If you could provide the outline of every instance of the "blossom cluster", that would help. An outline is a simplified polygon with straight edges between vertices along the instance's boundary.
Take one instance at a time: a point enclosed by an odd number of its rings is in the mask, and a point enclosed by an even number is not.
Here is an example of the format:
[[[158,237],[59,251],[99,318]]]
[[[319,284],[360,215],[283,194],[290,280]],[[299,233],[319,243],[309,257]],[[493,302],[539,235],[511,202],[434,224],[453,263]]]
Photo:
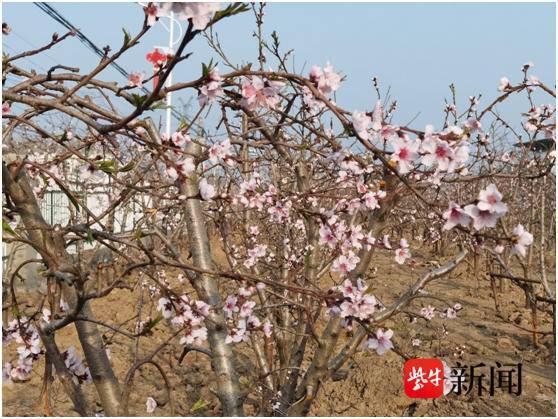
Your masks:
[[[85,366],[81,357],[76,353],[76,348],[73,346],[71,346],[63,352],[61,354],[65,364],[72,377],[72,379],[76,385],[83,383],[92,382],[92,377],[89,368]]]
[[[206,28],[214,13],[220,10],[220,2],[160,2],[158,3],[151,3],[145,9],[147,16],[147,23],[150,27],[154,25],[158,18],[165,16],[169,16],[172,12],[180,20],[192,19],[193,28],[197,30],[202,30]]]
[[[354,111],[352,115],[353,127],[358,136],[365,140],[382,139],[392,148],[391,159],[401,174],[406,174],[410,172],[421,164],[427,168],[436,168],[431,178],[432,183],[439,183],[439,177],[446,173],[466,172],[464,166],[469,157],[468,133],[481,130],[480,122],[473,118],[469,119],[460,126],[452,125],[440,132],[435,131],[433,126],[428,125],[425,130],[423,138],[411,138],[407,133],[402,131],[399,127],[383,123],[383,113],[381,103],[378,102],[371,116],[364,112]]]
[[[505,214],[508,210],[507,205],[502,200],[503,196],[494,184],[489,184],[486,188],[480,191],[478,197],[478,202],[475,204],[469,204],[462,209],[458,204],[452,202],[447,210],[444,212],[443,217],[446,221],[443,229],[448,230],[458,225],[465,227],[473,220],[473,226],[477,231],[487,227],[494,228],[499,218]]]
[[[262,292],[265,288],[265,284],[259,283],[254,287],[240,287],[237,293],[227,296],[223,309],[226,318],[232,323],[232,327],[229,327],[229,333],[226,339],[226,343],[237,343],[245,341],[249,338],[251,332],[258,331],[262,331],[266,337],[270,337],[272,332],[272,324],[270,320],[262,321],[254,312],[257,303],[249,298],[256,292],[256,288]]]
[[[271,80],[255,76],[244,78],[241,87],[241,92],[242,96],[241,105],[249,110],[253,110],[260,108],[275,109],[281,98],[279,94],[284,86],[284,83],[276,80]]]
[[[440,313],[440,318],[451,320],[457,317],[457,313],[463,308],[458,302],[451,307],[446,308],[443,312]],[[436,312],[436,308],[430,305],[422,308],[421,309],[419,314],[427,320],[432,320],[435,316]]]
[[[158,302],[157,309],[165,319],[170,319],[171,324],[178,328],[185,328],[185,333],[180,340],[180,344],[189,345],[200,345],[207,340],[207,328],[202,325],[205,319],[210,313],[210,306],[204,302],[199,300],[190,300],[187,295],[182,295],[179,300],[173,296],[169,298],[161,297]]]
[[[333,315],[338,315],[344,319],[344,327],[350,330],[353,326],[353,322],[357,319],[361,321],[370,321],[378,305],[377,301],[373,295],[367,293],[368,288],[360,278],[354,282],[347,278],[343,284],[332,288],[332,291],[336,291],[341,293],[343,297],[336,300],[328,309],[328,314]]]
[[[17,364],[14,365],[10,362],[6,362],[3,367],[3,376],[5,381],[24,381],[28,379],[33,367],[33,363],[38,360],[40,355],[44,352],[39,334],[36,328],[27,317],[22,317],[11,320],[5,329],[3,326],[3,345],[13,341],[21,345],[16,348],[18,356]]]
[[[213,68],[209,73],[207,77],[206,83],[201,87],[198,97],[198,101],[200,106],[202,107],[210,103],[215,102],[217,98],[223,94],[222,82],[223,80],[219,73],[218,68]]]

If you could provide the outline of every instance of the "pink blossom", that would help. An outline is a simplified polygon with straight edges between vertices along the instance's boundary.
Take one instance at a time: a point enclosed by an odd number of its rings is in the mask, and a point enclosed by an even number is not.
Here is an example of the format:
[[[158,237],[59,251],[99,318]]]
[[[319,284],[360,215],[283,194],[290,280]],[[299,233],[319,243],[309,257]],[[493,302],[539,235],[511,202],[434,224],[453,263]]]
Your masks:
[[[210,161],[215,164],[220,159],[227,159],[230,155],[232,146],[229,139],[227,139],[220,143],[215,144],[210,147],[209,152]]]
[[[393,145],[394,149],[392,156],[393,160],[398,163],[398,169],[401,174],[406,174],[413,168],[412,163],[417,159],[418,155],[418,150],[420,145],[419,141],[414,140],[410,140],[403,137],[398,137],[391,140],[391,144]]]
[[[354,317],[362,320],[366,320],[370,318],[374,312],[377,302],[374,296],[363,293],[367,290],[361,279],[358,279],[355,284],[352,280],[346,279],[341,286],[336,287],[336,289],[342,292],[345,298],[339,307],[334,307],[330,310],[330,314],[337,313],[343,318],[347,318]]]
[[[195,163],[193,159],[193,158],[188,157],[181,161],[176,163],[178,171],[184,176],[187,177],[191,176],[195,171],[196,167]]]
[[[428,307],[424,307],[420,310],[420,314],[428,320],[430,320],[433,318],[434,318],[436,308],[432,306],[426,306]]]
[[[224,310],[226,314],[227,317],[232,317],[233,313],[238,312],[239,310],[237,303],[238,299],[234,296],[228,296],[225,302]]]
[[[171,135],[171,141],[174,146],[179,148],[183,147],[186,143],[190,142],[191,140],[190,136],[188,134],[184,134],[181,132],[176,132]]]
[[[165,168],[165,172],[170,179],[174,181],[178,178],[178,174],[177,170],[173,167],[171,166],[169,166]]]
[[[464,212],[468,215],[473,219],[473,226],[477,231],[482,229],[486,227],[491,228],[495,227],[498,220],[498,215],[487,210],[480,210],[477,205],[471,204],[464,207]]]
[[[162,297],[163,298],[160,298],[158,302],[157,311],[161,311],[164,318],[168,318],[167,319],[171,317],[173,312],[173,307],[170,300],[166,298]]]
[[[199,189],[202,200],[206,200],[204,201],[210,200],[216,196],[216,192],[215,187],[208,182],[205,178],[202,178],[199,182]]]
[[[220,2],[161,2],[157,14],[158,17],[170,15],[170,12],[174,12],[176,16],[179,20],[185,20],[190,19],[192,20],[193,28],[197,30],[204,30],[210,21],[214,13],[220,9]]]
[[[247,338],[246,321],[245,319],[241,319],[238,324],[238,327],[236,327],[229,329],[229,333],[225,340],[225,344],[234,343],[238,343],[245,340]]]
[[[453,156],[453,152],[447,143],[434,137],[431,137],[424,140],[421,145],[422,152],[425,153],[421,159],[422,164],[428,167],[432,166],[433,164],[437,164],[438,170],[443,171],[448,171],[449,166]]]
[[[248,258],[245,262],[244,264],[248,269],[256,264],[258,259],[264,257],[267,249],[267,245],[259,244],[261,245],[257,245],[253,248],[248,250],[247,252]]]
[[[483,190],[479,191],[479,201],[477,205],[480,211],[488,211],[491,213],[495,213],[499,215],[504,215],[507,211],[507,205],[501,201],[502,195],[494,184],[490,184]]]
[[[148,26],[152,26],[156,23],[158,16],[159,9],[156,3],[152,3],[145,7],[144,10],[147,16],[147,24]]]
[[[319,230],[320,240],[320,244],[327,244],[330,248],[334,248],[336,243],[337,243],[337,240],[335,236],[329,227],[325,225],[322,225]]]
[[[392,247],[389,241],[389,235],[384,235],[382,240],[383,246],[387,249],[392,249]]]
[[[146,401],[146,412],[149,413],[153,413],[155,410],[157,406],[157,402],[151,397],[148,397]]]
[[[499,85],[498,90],[503,92],[504,91],[511,87],[510,84],[510,83],[507,77],[501,77],[499,83]]]
[[[377,132],[381,131],[383,122],[383,112],[382,105],[380,100],[379,99],[376,103],[375,107],[372,114],[372,129]]]
[[[264,79],[254,75],[252,78],[248,78],[243,81],[241,91],[243,98],[241,104],[251,110],[258,108],[267,108],[274,109],[280,100],[279,94],[284,85],[282,82]]]
[[[137,87],[141,88],[143,85],[143,80],[145,77],[145,73],[141,72],[133,72],[129,74],[128,78],[129,82],[129,86],[133,87]]]
[[[380,208],[380,206],[378,202],[377,195],[375,192],[369,192],[364,195],[363,196],[362,198],[366,207],[372,210],[379,208]]]
[[[395,254],[395,260],[398,264],[402,264],[405,263],[406,259],[410,258],[411,256],[410,250],[407,248],[409,247],[406,239],[401,239],[400,242],[400,248],[396,249]]]
[[[256,302],[252,301],[248,301],[244,302],[240,309],[239,314],[242,317],[246,317],[250,316],[256,304]]]
[[[368,232],[363,239],[363,245],[366,246],[367,250],[370,250],[375,243],[376,243],[376,239],[373,237],[371,232]]]
[[[193,329],[187,334],[180,339],[179,343],[183,345],[200,345],[204,343],[207,339],[207,327],[199,327]]]
[[[467,119],[467,121],[462,125],[466,128],[471,132],[480,131],[482,131],[482,125],[480,121],[474,117],[471,117]]]
[[[9,114],[11,112],[11,108],[9,103],[5,101],[5,102],[2,103],[2,115]]]
[[[206,317],[209,315],[210,305],[201,300],[197,300],[195,303],[196,308],[196,312],[201,315],[201,316]]]
[[[470,145],[465,141],[461,141],[458,146],[453,149],[453,158],[450,162],[450,164],[447,170],[450,173],[455,171],[462,167],[466,163],[469,158],[469,151]],[[462,171],[461,174],[465,174]]]
[[[246,324],[247,322],[247,326],[250,330],[255,329],[261,326],[261,322],[257,316],[251,315],[247,318]]]
[[[353,127],[358,136],[366,140],[370,139],[370,135],[368,131],[372,123],[372,119],[363,112],[354,111],[352,114]]]
[[[263,324],[262,328],[263,332],[266,337],[271,337],[272,335],[272,323],[268,320],[266,320]]]
[[[254,290],[254,288],[252,287],[247,287],[249,288],[244,287],[240,287],[238,290],[238,295],[244,297],[249,297],[253,294]]]
[[[204,106],[209,103],[214,102],[219,96],[223,94],[222,83],[222,79],[220,75],[217,67],[209,71],[208,77],[208,81],[200,88],[200,92],[198,96],[199,105]]]
[[[309,108],[312,114],[316,114],[327,106],[320,100],[316,98],[312,92],[307,86],[303,86],[302,90],[303,96],[303,101],[305,105]]]
[[[443,318],[450,319],[455,319],[457,316],[457,312],[454,308],[450,307],[451,308],[447,308],[443,314],[441,314],[442,319]]]
[[[513,244],[512,249],[512,253],[519,254],[525,258],[526,252],[526,247],[532,244],[533,240],[533,235],[527,231],[525,229],[522,224],[518,224],[513,230],[513,235],[512,242]]]
[[[317,84],[317,87],[321,94],[325,96],[329,95],[337,90],[340,84],[341,80],[341,76],[333,71],[333,68],[329,61],[323,69],[323,70],[318,66],[313,66],[310,72],[310,80]]]
[[[286,203],[277,202],[275,206],[268,208],[268,212],[272,217],[273,220],[277,222],[282,222],[289,218],[290,210],[293,204],[289,201],[285,202]]]
[[[332,267],[333,272],[339,272],[345,274],[355,269],[357,264],[361,259],[350,250],[347,255],[341,255],[333,262]]]
[[[457,225],[461,225],[464,227],[468,226],[470,221],[470,217],[463,211],[459,205],[451,201],[449,208],[443,213],[443,217],[446,221],[443,227],[444,230],[449,230]]]
[[[370,349],[376,349],[377,354],[381,356],[385,354],[388,351],[394,348],[394,344],[390,341],[393,335],[393,330],[389,329],[384,332],[381,328],[376,331],[376,336],[369,336],[365,342],[363,347]]]

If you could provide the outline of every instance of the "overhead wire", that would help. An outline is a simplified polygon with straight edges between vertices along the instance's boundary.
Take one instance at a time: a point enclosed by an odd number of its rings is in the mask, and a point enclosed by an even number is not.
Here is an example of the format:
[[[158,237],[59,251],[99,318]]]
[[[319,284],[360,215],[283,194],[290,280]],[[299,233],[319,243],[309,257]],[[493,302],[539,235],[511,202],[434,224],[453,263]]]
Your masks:
[[[36,6],[53,19],[69,30],[74,31],[78,40],[82,43],[89,49],[101,58],[105,57],[105,52],[94,43],[80,30],[48,3],[44,2],[33,2]],[[115,62],[111,62],[110,65],[114,68],[127,79],[129,77],[129,73],[121,66]],[[182,120],[182,115],[174,109],[170,109],[172,114],[177,120]],[[144,87],[141,87],[142,91],[149,96],[152,92]]]

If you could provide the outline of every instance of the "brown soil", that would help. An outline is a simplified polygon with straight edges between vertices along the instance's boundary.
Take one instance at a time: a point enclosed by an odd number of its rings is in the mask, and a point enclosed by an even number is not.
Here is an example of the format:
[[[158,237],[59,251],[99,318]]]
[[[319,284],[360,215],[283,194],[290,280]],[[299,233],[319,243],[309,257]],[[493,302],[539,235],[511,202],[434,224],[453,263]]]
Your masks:
[[[320,416],[555,416],[555,344],[552,335],[540,335],[538,348],[534,348],[530,333],[521,329],[531,329],[530,311],[524,308],[523,291],[508,286],[498,293],[501,317],[495,311],[490,282],[483,280],[478,284],[464,264],[445,278],[430,285],[428,289],[452,305],[458,302],[464,307],[455,320],[443,320],[438,317],[427,323],[423,320],[411,325],[408,316],[401,316],[385,325],[395,330],[394,340],[401,352],[413,357],[438,357],[453,365],[458,361],[465,365],[484,363],[490,366],[496,363],[523,363],[523,391],[519,397],[497,391],[495,395],[452,395],[432,400],[408,398],[404,393],[402,374],[404,359],[392,351],[381,357],[370,351],[357,353],[344,369],[347,373],[343,380],[325,383],[312,407],[311,415]],[[200,416],[219,415],[219,404],[213,392],[215,382],[205,355],[189,352],[179,366],[180,348],[176,345],[166,347],[155,359],[164,369],[171,383],[175,416]],[[40,399],[44,364],[42,358],[34,368],[30,382],[3,385],[3,414],[7,416],[41,416],[45,414],[44,404]],[[154,367],[148,366],[139,371],[134,380],[130,400],[130,415],[146,416],[145,407],[146,398],[151,396],[161,403],[152,416],[172,415],[163,381]],[[126,290],[117,290],[103,301],[95,301],[93,309],[101,320],[117,325],[125,324],[130,332],[134,322],[129,320],[137,313],[140,293]],[[408,266],[394,266],[391,260],[385,259],[377,262],[378,271],[372,283],[386,305],[415,279],[424,267],[411,271]],[[135,357],[135,349],[130,339],[103,329],[115,371],[122,382]],[[253,367],[241,348],[238,354],[242,385],[248,395],[247,414],[254,414],[258,396]],[[59,382],[52,383],[50,408],[53,415],[75,416]],[[155,348],[168,336],[166,325],[159,323],[152,338],[142,338],[139,359]],[[78,347],[74,329],[68,326],[57,334],[57,343],[62,350],[73,344]],[[539,313],[539,330],[548,331],[552,329],[551,316]],[[443,308],[439,301],[425,299],[414,302],[410,309],[417,313],[422,305],[431,304]],[[14,357],[14,345],[4,347],[4,362]],[[142,319],[156,310],[148,302],[142,305]],[[94,400],[94,384],[85,384],[84,388],[89,400]],[[419,338],[422,342],[419,348],[411,346],[412,338]],[[416,261],[427,261],[415,252]],[[167,278],[177,277],[169,270]],[[180,286],[173,278],[170,284]]]

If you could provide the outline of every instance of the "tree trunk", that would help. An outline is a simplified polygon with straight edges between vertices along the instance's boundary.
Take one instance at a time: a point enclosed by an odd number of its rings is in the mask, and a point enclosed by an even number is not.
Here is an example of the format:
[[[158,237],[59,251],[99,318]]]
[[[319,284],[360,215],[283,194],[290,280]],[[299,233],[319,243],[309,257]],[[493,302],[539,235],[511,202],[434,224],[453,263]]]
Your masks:
[[[210,305],[212,309],[205,323],[208,330],[208,339],[212,354],[212,367],[217,377],[217,391],[222,407],[222,415],[227,416],[244,416],[238,377],[235,368],[234,356],[231,346],[225,343],[227,332],[226,322],[221,310],[221,301],[219,293],[217,279],[210,275],[196,274],[192,285],[195,289],[199,298]],[[187,197],[184,206],[188,238],[189,250],[192,256],[193,262],[197,267],[207,270],[215,270],[211,255],[210,245],[199,195],[198,176],[193,174],[180,185],[181,193]],[[187,151],[195,156],[200,156],[201,148],[197,145],[192,143]]]

